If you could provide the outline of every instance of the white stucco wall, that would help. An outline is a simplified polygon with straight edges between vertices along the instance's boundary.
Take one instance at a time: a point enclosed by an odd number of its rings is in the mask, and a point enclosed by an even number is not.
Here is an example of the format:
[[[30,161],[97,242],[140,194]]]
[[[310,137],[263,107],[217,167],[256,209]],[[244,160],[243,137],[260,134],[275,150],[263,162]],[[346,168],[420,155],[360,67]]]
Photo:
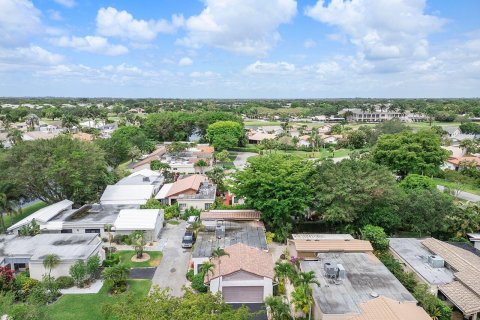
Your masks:
[[[260,286],[264,286],[264,299],[269,296],[273,296],[273,288],[272,279],[263,276],[263,279],[253,280],[226,280],[222,280],[220,284],[220,293],[223,287],[243,287]],[[210,290],[212,294],[217,293],[219,288],[220,277],[210,280]]]
[[[181,199],[177,199],[178,205],[183,204],[186,206],[181,210],[183,211],[187,209],[192,208],[198,209],[203,211],[208,209],[205,208],[205,204],[213,204],[214,200],[215,199],[196,200],[198,199],[183,199],[179,198]]]
[[[201,257],[199,258],[192,258],[192,261],[194,265],[194,274],[197,274],[199,270],[198,271],[198,266],[204,263],[209,261],[209,258],[207,257]]]

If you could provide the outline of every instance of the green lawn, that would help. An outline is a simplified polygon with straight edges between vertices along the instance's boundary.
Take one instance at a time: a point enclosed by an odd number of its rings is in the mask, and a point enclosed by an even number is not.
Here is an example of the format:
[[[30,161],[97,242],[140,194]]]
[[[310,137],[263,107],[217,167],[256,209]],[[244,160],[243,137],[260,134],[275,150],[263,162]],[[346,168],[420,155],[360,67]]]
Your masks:
[[[158,251],[144,251],[150,255],[150,259],[148,261],[142,262],[132,262],[131,259],[135,254],[135,251],[131,250],[126,250],[124,251],[120,251],[116,252],[120,255],[120,262],[128,267],[132,268],[137,267],[154,267],[159,265],[162,257],[162,252]]]
[[[464,183],[457,183],[449,181],[444,180],[439,178],[434,178],[434,181],[439,185],[441,185],[454,190],[458,190],[474,194],[480,196],[480,188],[479,188],[474,185],[472,185]]]
[[[327,150],[322,150],[319,151],[321,152],[312,152],[293,150],[286,150],[288,151],[280,150],[272,150],[271,153],[274,154],[292,154],[305,158],[325,159],[332,156],[332,153]],[[335,150],[334,155],[335,158],[347,156],[353,151],[349,149],[337,149],[339,150]],[[267,151],[267,152],[263,154],[270,154],[270,151]]]
[[[5,215],[4,218],[5,225],[7,228],[35,212],[42,208],[47,206],[48,205],[44,202],[38,202],[27,207],[23,208],[21,213],[13,216],[13,220],[12,218],[11,220],[9,215]],[[0,226],[0,231],[3,231],[1,225]]]
[[[118,297],[109,295],[108,292],[109,288],[105,284],[97,294],[75,294],[63,295],[60,299],[50,306],[48,308],[48,313],[51,319],[56,320],[75,320],[79,319],[84,320],[92,320],[103,319],[102,310],[102,305],[107,302],[115,301]],[[143,297],[148,294],[151,284],[151,280],[128,280],[129,287],[127,292],[132,292],[135,297]]]

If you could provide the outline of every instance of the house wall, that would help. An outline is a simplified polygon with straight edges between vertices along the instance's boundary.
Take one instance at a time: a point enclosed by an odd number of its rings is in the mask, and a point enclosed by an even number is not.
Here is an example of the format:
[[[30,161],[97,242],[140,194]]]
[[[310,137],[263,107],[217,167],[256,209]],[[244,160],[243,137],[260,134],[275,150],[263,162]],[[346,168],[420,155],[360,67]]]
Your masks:
[[[203,264],[204,263],[209,261],[209,258],[207,257],[200,257],[198,258],[192,258],[192,261],[194,265],[193,270],[194,270],[194,274],[197,274],[199,271],[199,266]]]
[[[193,208],[201,210],[206,210],[209,208],[206,208],[206,204],[210,205],[214,203],[214,199],[177,199],[177,201],[181,208],[181,212],[189,208]]]
[[[273,295],[273,286],[272,279],[264,277],[260,278],[256,280],[226,280],[222,278],[221,282],[219,277],[210,281],[210,290],[213,295],[219,291],[221,292],[223,287],[241,287],[264,286],[264,292],[263,297],[264,299],[269,296]],[[219,282],[220,284],[220,291],[219,288]]]

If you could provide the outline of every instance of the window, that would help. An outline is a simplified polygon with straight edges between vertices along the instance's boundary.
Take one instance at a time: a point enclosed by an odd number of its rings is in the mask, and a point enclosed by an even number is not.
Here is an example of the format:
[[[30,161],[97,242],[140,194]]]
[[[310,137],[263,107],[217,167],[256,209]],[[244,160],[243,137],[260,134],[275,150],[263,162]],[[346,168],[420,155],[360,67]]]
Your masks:
[[[72,233],[72,229],[63,229],[62,228],[61,233]]]
[[[234,203],[237,204],[238,204],[239,200],[238,197],[234,197],[233,200]]]
[[[205,210],[208,210],[210,208],[211,204],[209,203],[205,203]]]
[[[100,229],[85,229],[85,233],[95,233],[100,234]]]
[[[179,204],[179,209],[181,210],[185,210],[186,206],[186,204],[182,203]]]

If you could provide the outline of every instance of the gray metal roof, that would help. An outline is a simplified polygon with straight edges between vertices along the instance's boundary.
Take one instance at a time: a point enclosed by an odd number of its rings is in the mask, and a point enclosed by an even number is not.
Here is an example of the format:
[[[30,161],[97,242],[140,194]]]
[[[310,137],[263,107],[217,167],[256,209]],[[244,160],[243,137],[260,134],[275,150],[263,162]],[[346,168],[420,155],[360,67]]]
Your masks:
[[[46,223],[52,219],[61,212],[71,208],[74,203],[71,201],[66,199],[43,208],[37,211],[23,219],[18,222],[12,226],[8,228],[9,231],[16,229],[31,222],[34,218],[37,222]]]
[[[238,243],[242,243],[246,245],[264,250],[269,250],[266,242],[264,226],[260,223],[256,222],[242,222],[224,221],[222,225],[225,225],[225,236],[218,240],[214,231],[203,231],[198,234],[194,250],[191,256],[195,258],[202,257],[210,257],[214,249],[219,248],[217,247],[224,248]]]
[[[449,283],[454,280],[454,275],[452,271],[447,268],[433,268],[428,263],[428,256],[433,254],[421,243],[422,239],[410,238],[390,238],[390,248],[413,269],[427,282],[434,285],[440,285]]]
[[[409,301],[417,301],[376,257],[371,254],[365,253],[319,253],[319,261],[300,261],[301,270],[305,272],[314,271],[321,285],[320,287],[313,285],[313,295],[316,303],[324,314],[339,314],[360,313],[360,304],[369,301],[378,295],[393,299],[400,302]],[[342,264],[346,272],[346,278],[337,284],[333,283],[324,276],[324,263],[329,262],[333,264]]]

